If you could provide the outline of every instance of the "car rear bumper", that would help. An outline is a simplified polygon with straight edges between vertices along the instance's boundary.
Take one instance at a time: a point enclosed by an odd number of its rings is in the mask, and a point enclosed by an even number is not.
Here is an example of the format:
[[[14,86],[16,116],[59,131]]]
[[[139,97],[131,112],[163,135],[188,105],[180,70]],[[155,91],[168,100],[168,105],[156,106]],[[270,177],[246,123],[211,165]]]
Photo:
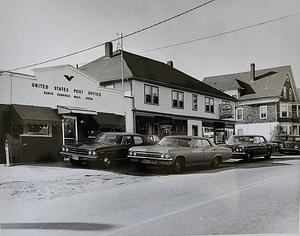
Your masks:
[[[173,159],[154,158],[147,157],[131,156],[129,154],[130,161],[134,163],[138,163],[150,165],[163,166],[171,166],[173,163]]]

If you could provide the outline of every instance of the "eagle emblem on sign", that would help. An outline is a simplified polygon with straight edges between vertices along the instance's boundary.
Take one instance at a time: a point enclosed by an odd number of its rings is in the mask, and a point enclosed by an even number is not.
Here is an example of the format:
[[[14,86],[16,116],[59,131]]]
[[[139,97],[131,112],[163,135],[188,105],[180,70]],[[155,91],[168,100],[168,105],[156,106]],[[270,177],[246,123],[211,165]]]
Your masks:
[[[65,78],[69,81],[71,81],[74,77],[75,76],[64,75]]]

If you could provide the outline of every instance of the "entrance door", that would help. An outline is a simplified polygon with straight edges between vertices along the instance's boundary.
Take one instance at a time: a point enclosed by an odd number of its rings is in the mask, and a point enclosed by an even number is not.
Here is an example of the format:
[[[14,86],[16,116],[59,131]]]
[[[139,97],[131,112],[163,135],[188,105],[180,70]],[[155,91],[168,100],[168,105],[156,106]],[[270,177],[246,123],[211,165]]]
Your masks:
[[[63,143],[63,145],[68,144],[73,144],[77,142],[78,142],[78,136],[77,121],[77,117],[71,116],[63,116],[62,125]]]

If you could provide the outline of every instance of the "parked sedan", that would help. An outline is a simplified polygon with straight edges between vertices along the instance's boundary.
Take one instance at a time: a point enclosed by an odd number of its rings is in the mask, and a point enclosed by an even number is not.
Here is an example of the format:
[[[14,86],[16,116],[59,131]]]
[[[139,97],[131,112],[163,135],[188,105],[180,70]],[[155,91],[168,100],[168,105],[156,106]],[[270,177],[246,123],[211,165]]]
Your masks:
[[[153,145],[153,143],[148,140],[143,136],[138,134],[111,132],[113,133],[102,133],[98,134],[94,140],[90,143],[78,145],[70,145],[62,147],[61,156],[69,158],[71,164],[77,166],[83,163],[91,162],[96,163],[102,164],[106,168],[110,167],[118,161],[128,160],[127,156],[128,150],[131,147],[141,145]]]
[[[230,137],[226,143],[226,146],[231,148],[233,152],[233,158],[236,159],[243,159],[249,162],[251,162],[253,158],[258,157],[263,157],[268,160],[271,156],[272,150],[272,145],[268,143],[264,137],[259,135],[235,135]]]
[[[183,171],[186,166],[190,166],[202,164],[210,164],[214,167],[218,167],[219,163],[223,161],[231,158],[232,152],[230,148],[223,147],[219,147],[212,144],[209,139],[191,136],[165,136],[156,146],[143,146],[130,148],[128,156],[132,162],[136,163],[137,167],[141,169],[144,169],[146,165],[167,166],[171,166],[176,174]]]
[[[280,153],[288,152],[291,153],[295,153],[299,154],[300,152],[300,136],[294,135],[288,135],[284,136],[281,136],[281,141],[279,142],[279,146],[278,148]]]

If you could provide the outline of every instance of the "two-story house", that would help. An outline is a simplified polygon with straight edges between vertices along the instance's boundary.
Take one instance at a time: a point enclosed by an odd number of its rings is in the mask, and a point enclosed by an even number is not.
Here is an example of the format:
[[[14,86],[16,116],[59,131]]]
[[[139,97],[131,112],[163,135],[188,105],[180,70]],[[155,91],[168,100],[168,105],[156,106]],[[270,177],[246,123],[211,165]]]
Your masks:
[[[96,79],[103,86],[118,89],[122,89],[123,86],[127,99],[126,130],[131,132],[134,131],[143,134],[155,134],[161,136],[179,134],[215,136],[216,141],[221,141],[225,137],[233,133],[234,127],[234,109],[236,99],[174,68],[172,60],[166,63],[160,62],[125,51],[121,52],[120,50],[113,52],[112,43],[106,43],[104,56],[81,67],[81,71]],[[221,115],[219,108],[221,107]]]
[[[235,130],[236,134],[259,134],[263,135],[268,139],[279,134],[300,134],[300,126],[299,119],[300,111],[293,74],[290,66],[286,66],[257,70],[255,70],[255,63],[250,64],[250,71],[246,72],[224,75],[210,77],[204,78],[204,82],[240,100],[236,108],[236,122]]]

